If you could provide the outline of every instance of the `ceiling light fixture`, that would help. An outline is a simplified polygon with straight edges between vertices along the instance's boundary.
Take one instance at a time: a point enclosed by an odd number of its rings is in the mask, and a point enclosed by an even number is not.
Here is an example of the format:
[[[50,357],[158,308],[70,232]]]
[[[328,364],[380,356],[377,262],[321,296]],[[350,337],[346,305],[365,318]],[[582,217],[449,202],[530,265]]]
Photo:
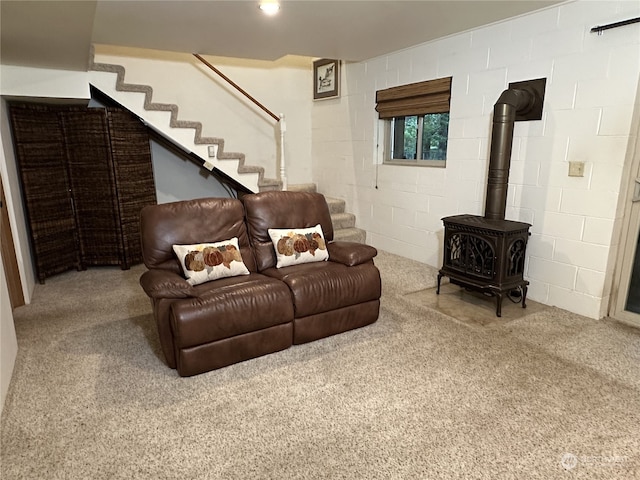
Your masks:
[[[259,4],[259,6],[260,10],[267,15],[271,16],[277,14],[280,9],[280,4],[274,1],[264,1]]]

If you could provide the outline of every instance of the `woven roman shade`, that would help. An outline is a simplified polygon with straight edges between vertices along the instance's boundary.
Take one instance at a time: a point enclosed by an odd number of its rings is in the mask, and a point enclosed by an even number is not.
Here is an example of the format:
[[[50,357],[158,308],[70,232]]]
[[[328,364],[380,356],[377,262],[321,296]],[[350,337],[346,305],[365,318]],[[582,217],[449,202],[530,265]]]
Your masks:
[[[452,77],[438,79],[399,86],[377,91],[376,96],[376,110],[379,114],[379,118],[384,119],[395,117],[449,112],[451,85]]]

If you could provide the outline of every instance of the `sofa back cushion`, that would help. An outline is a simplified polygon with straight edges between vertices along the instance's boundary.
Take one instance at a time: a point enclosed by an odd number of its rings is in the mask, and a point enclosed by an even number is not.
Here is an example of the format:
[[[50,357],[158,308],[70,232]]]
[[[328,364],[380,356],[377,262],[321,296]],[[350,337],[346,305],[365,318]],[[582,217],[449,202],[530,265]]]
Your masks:
[[[223,198],[203,198],[148,206],[141,210],[141,235],[143,260],[148,269],[156,268],[167,269],[182,274],[182,270],[173,249],[173,245],[183,245],[221,242],[237,237],[242,260],[250,272],[256,272],[255,260],[250,245],[244,218],[243,204],[238,199]]]
[[[323,195],[318,193],[283,191],[271,191],[247,195],[242,197],[245,209],[248,231],[254,250],[258,272],[276,266],[276,256],[274,247],[268,229],[294,229],[309,228],[320,224],[327,243],[333,240],[333,228],[329,208]]]

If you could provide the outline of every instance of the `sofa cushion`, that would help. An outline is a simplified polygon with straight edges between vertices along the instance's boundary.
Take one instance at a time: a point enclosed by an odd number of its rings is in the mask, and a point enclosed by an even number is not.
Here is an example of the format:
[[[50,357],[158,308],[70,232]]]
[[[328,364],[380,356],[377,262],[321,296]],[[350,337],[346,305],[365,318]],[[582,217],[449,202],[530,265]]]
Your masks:
[[[303,229],[267,229],[274,247],[277,260],[276,267],[280,268],[296,264],[326,261],[329,257],[327,248],[321,226],[318,223],[316,226]]]
[[[293,307],[289,290],[284,283],[260,274],[253,273],[245,276],[229,277],[196,286],[198,297],[194,298],[174,300],[171,306],[171,327],[177,348],[191,347],[256,331],[293,321]]]
[[[173,245],[173,249],[180,263],[187,282],[192,285],[196,285],[221,278],[242,275],[246,275],[250,273],[243,261],[238,246],[238,238],[234,238],[221,242],[185,245]]]
[[[332,260],[332,261],[344,264],[344,265],[351,266],[369,262],[377,255],[377,249],[369,245],[346,241],[334,241],[327,245],[329,254]]]
[[[372,261],[354,266],[348,266],[331,261],[325,262],[301,264],[279,269],[273,268],[263,271],[264,274],[282,281],[290,288],[293,299],[296,318],[308,316],[378,299],[381,294],[381,282],[379,272]]]
[[[333,227],[328,205],[323,195],[318,193],[287,191],[268,191],[241,197],[245,207],[247,228],[253,248],[258,272],[276,266],[277,262],[275,250],[268,232],[269,229],[310,228],[320,223],[326,244],[333,240]]]
[[[249,271],[256,271],[254,256],[250,246],[244,219],[244,209],[240,200],[228,198],[202,198],[191,200],[160,204],[144,207],[141,212],[141,246],[145,265],[150,269],[156,268],[170,270],[179,274],[183,273],[172,247],[174,245],[187,245],[199,243],[212,243],[224,241],[234,237],[238,238],[239,247],[242,258]]]

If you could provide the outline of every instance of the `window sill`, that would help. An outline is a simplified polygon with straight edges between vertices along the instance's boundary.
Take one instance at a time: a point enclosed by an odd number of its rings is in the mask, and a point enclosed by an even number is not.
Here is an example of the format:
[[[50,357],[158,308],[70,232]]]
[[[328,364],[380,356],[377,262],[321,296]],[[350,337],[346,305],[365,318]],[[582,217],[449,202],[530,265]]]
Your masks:
[[[393,161],[385,160],[382,165],[399,166],[427,167],[446,168],[446,160],[424,160],[420,161],[412,160],[395,160]]]

